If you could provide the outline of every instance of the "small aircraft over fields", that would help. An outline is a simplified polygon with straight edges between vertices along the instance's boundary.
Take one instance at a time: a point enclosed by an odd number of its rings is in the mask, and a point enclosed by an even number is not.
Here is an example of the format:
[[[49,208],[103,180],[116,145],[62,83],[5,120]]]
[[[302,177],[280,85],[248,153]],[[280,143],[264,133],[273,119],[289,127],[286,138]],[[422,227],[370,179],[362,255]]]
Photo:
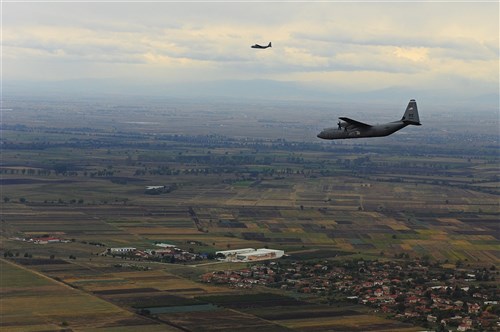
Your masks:
[[[258,49],[265,49],[271,47],[272,47],[272,45],[270,41],[269,44],[266,46],[262,46],[258,44],[252,45],[251,48]]]
[[[401,120],[387,123],[385,124],[369,125],[346,117],[339,117],[338,127],[326,128],[317,135],[318,138],[330,140],[339,139],[359,138],[368,137],[378,137],[387,136],[409,125],[421,125],[419,118],[416,100],[411,99]]]

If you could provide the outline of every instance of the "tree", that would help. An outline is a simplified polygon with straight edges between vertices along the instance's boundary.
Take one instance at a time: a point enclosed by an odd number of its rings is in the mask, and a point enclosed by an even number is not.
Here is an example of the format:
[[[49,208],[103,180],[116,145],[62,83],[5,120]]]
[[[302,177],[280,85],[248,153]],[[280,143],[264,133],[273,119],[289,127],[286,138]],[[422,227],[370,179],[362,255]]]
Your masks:
[[[139,313],[140,315],[149,316],[151,314],[150,310],[142,308],[143,309],[140,309]]]
[[[448,331],[443,323],[441,323],[437,326],[436,331],[439,332],[443,332]]]
[[[426,254],[421,257],[421,264],[425,266],[429,266],[430,261],[431,257],[428,255]]]
[[[399,313],[404,313],[404,312],[406,308],[404,302],[398,302],[396,306],[396,311]]]
[[[65,174],[68,170],[68,166],[64,164],[56,164],[54,167],[56,174]]]

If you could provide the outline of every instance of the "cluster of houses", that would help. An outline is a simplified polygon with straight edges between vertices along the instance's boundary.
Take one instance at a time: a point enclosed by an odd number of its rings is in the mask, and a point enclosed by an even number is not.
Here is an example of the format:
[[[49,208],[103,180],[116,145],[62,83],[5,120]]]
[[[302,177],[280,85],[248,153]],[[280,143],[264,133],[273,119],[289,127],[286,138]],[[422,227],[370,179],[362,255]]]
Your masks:
[[[182,262],[206,259],[206,255],[196,253],[183,250],[174,245],[163,243],[158,243],[154,245],[159,248],[140,250],[134,247],[121,247],[109,248],[103,253],[107,255],[142,259],[166,262]]]
[[[35,237],[19,238],[21,237],[10,238],[13,240],[27,242],[37,244],[43,244],[64,243],[68,243],[72,241],[64,239],[63,239],[55,237],[45,236],[43,237]]]
[[[268,264],[259,264],[245,269],[234,271],[222,271],[204,274],[201,278],[203,282],[229,285],[231,287],[250,288],[257,284],[272,287],[279,287],[285,290],[314,294],[328,298],[332,302],[346,300],[370,306],[376,311],[385,313],[390,316],[417,324],[441,325],[453,330],[464,331],[474,330],[480,327],[486,329],[500,330],[498,292],[497,288],[479,287],[476,281],[476,274],[463,272],[459,274],[437,268],[432,270],[418,263],[370,262],[361,261],[344,265],[334,265],[330,262],[318,264],[281,261]]]
[[[272,285],[276,280],[276,273],[273,269],[269,268],[265,265],[255,265],[248,268],[236,271],[219,271],[203,274],[201,277],[202,282],[218,284],[226,284],[233,288],[251,288],[255,285]],[[276,263],[272,262],[269,264],[273,265]]]

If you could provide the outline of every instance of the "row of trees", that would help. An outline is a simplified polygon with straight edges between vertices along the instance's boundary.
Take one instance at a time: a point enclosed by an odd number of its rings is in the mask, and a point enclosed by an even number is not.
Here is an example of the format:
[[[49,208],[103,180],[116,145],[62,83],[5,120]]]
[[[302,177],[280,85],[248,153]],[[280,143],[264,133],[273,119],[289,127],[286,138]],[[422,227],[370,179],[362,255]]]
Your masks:
[[[56,201],[50,201],[46,200],[42,203],[47,204],[84,204],[84,199],[71,199],[67,201],[62,200],[61,198]],[[8,203],[13,201],[11,198],[6,196],[7,197],[3,197],[3,199],[4,203]],[[28,201],[26,198],[22,197],[21,197],[17,200],[21,203],[28,203]]]

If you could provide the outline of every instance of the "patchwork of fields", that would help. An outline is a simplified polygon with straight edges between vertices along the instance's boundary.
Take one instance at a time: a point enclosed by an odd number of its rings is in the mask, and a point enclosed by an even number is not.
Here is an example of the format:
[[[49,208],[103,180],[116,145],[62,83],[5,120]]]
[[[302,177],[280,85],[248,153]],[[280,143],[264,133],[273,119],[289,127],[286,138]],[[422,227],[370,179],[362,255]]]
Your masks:
[[[262,138],[265,132],[257,121],[251,125],[255,138],[232,138],[215,135],[158,135],[162,127],[134,128],[129,121],[118,130],[64,127],[50,128],[32,123],[30,117],[16,119],[22,124],[4,129],[0,184],[2,188],[1,249],[5,259],[0,261],[1,328],[11,331],[36,331],[68,328],[77,331],[326,331],[416,331],[421,329],[351,303],[326,304],[318,297],[258,286],[243,290],[199,282],[203,273],[247,267],[246,263],[222,263],[212,259],[179,263],[152,262],[141,258],[104,255],[108,247],[133,247],[139,250],[154,249],[157,242],[172,244],[183,250],[209,257],[219,250],[267,247],[286,251],[288,261],[338,260],[355,258],[390,260],[405,254],[409,259],[424,258],[443,266],[466,264],[483,268],[500,264],[499,237],[498,157],[494,146],[488,140],[479,149],[454,144],[444,150],[433,130],[367,145],[288,142],[280,138]],[[45,236],[63,239],[60,243],[38,244],[23,240]],[[409,154],[407,146],[413,140],[426,142]],[[293,134],[295,138],[311,130],[309,124]],[[159,192],[147,191],[146,186],[163,187]],[[244,130],[246,123],[235,123]],[[241,135],[236,128],[231,133]]]

